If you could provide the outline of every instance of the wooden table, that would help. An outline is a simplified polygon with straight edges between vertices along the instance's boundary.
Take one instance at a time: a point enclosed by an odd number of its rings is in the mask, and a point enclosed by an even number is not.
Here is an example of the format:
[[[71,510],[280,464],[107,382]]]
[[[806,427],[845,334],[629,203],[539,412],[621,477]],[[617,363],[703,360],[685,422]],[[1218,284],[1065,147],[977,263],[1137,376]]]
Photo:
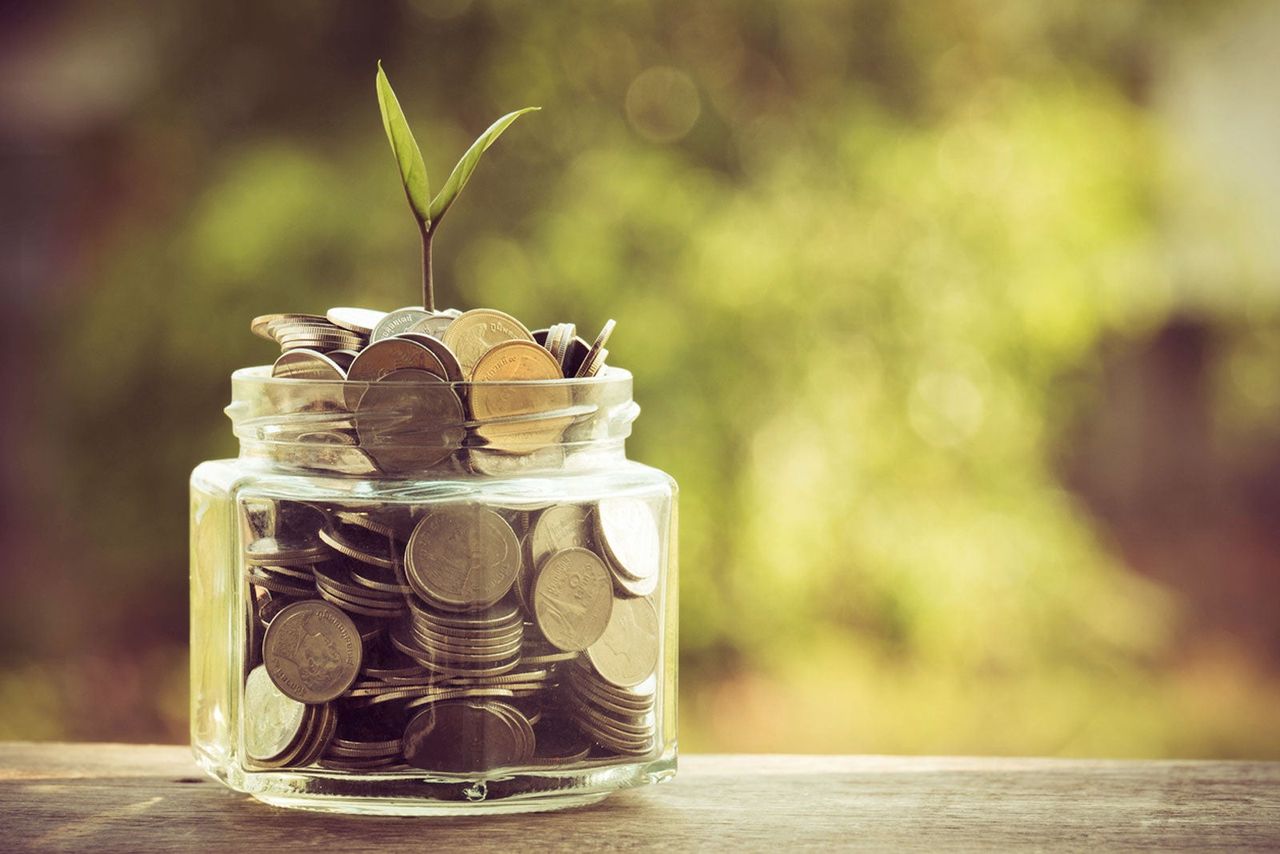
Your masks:
[[[318,851],[453,851],[475,849],[518,851],[663,847],[695,851],[857,847],[884,849],[997,848],[1280,848],[1280,762],[1152,762],[1003,759],[794,756],[686,756],[674,783],[616,794],[597,806],[554,813],[450,819],[348,817],[274,809],[207,780],[197,771],[186,747],[0,743],[0,849],[7,851],[123,851],[276,852],[310,847]]]

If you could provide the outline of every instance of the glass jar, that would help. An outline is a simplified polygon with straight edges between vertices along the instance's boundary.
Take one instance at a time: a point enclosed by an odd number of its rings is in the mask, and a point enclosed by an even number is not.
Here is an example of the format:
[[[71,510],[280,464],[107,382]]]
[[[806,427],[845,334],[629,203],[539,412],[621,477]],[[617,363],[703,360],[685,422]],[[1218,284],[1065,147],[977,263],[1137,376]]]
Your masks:
[[[276,805],[336,811],[399,814],[540,810],[594,802],[613,790],[671,778],[676,768],[676,484],[664,473],[626,459],[624,443],[638,412],[629,372],[609,367],[596,378],[534,383],[365,383],[272,378],[269,367],[236,371],[229,414],[240,442],[240,458],[202,463],[191,477],[191,733],[198,764],[230,787]]]

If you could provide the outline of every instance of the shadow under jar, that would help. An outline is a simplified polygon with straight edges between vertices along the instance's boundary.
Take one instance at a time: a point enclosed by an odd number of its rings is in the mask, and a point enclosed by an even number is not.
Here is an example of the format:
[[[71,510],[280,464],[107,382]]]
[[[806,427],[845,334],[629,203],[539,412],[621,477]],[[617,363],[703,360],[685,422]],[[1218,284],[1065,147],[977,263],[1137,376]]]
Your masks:
[[[272,378],[267,367],[235,372],[230,416],[241,447],[239,459],[204,462],[191,478],[191,718],[193,750],[201,767],[230,787],[277,805],[324,810],[396,814],[542,810],[591,803],[618,789],[670,778],[676,767],[676,485],[669,475],[626,459],[625,440],[638,413],[629,372],[609,367],[599,377],[538,383],[342,382]]]

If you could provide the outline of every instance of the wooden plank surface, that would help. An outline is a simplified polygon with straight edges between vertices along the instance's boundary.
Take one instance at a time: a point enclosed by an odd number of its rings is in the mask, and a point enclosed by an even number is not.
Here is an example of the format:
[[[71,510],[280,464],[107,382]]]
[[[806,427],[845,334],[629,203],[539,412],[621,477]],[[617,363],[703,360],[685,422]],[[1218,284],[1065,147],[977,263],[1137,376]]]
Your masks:
[[[564,812],[451,819],[348,817],[274,809],[208,780],[197,771],[185,746],[0,744],[0,847],[7,851],[283,851],[307,848],[322,851],[588,850],[659,847],[696,851],[863,847],[876,849],[1009,848],[1135,849],[1280,848],[1280,762],[1149,762],[1000,759],[786,756],[687,756],[674,783],[616,794],[599,805]]]

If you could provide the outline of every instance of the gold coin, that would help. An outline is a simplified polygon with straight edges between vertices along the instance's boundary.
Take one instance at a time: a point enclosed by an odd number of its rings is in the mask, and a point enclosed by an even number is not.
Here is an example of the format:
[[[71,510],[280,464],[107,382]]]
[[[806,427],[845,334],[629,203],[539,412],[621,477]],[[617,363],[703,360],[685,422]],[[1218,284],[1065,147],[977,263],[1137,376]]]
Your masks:
[[[515,340],[533,341],[531,334],[518,320],[502,312],[490,309],[477,309],[463,313],[442,332],[442,339],[457,358],[465,378],[472,379],[473,370],[482,356],[498,343]]]
[[[610,684],[621,687],[630,687],[640,684],[655,671],[658,659],[659,622],[656,609],[646,598],[615,600],[609,622],[600,638],[586,650],[586,654],[599,676]]]
[[[516,578],[520,564],[519,544],[511,527],[498,513],[476,504],[459,504],[434,510],[419,522],[409,540],[406,550],[406,575],[410,585],[423,598],[454,608],[477,609],[493,605],[506,595]]]
[[[359,672],[363,651],[359,631],[350,618],[339,608],[323,600],[307,600],[287,606],[271,621],[263,641],[264,665],[273,682],[287,696],[304,703],[322,703],[340,696],[354,681]]]
[[[473,417],[480,422],[475,432],[488,441],[488,448],[515,453],[528,453],[558,441],[573,418],[564,412],[570,405],[571,397],[569,389],[559,384],[544,385],[536,381],[562,379],[561,367],[546,349],[530,341],[511,341],[496,345],[480,358],[473,369],[470,402]]]
[[[555,553],[546,559],[537,572],[532,595],[536,623],[548,641],[562,651],[584,651],[600,638],[609,621],[613,603],[611,575],[604,564],[593,552],[580,548],[570,548]]]

